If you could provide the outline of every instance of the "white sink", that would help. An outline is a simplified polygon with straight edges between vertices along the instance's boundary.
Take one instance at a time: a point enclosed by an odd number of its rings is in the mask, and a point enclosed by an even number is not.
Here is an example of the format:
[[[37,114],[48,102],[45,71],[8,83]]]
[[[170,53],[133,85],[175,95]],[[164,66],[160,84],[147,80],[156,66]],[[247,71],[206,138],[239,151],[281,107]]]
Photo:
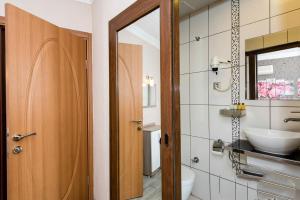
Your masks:
[[[255,128],[245,128],[244,131],[249,141],[254,147],[256,150],[269,153],[283,155],[288,155],[300,147],[300,133],[296,132],[283,131],[267,129]]]

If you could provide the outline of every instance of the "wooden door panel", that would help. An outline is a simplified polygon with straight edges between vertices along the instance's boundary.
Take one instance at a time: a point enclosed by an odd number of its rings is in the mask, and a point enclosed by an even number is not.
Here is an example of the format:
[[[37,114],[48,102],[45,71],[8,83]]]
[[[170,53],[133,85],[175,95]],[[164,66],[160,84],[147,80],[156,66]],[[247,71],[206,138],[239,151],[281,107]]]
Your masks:
[[[139,125],[133,121],[143,119],[142,106],[142,72],[143,68],[142,63],[142,46],[138,45],[126,44],[120,43],[118,44],[119,84],[119,105],[120,141],[119,145],[120,161],[120,199],[123,200],[139,197],[143,195],[143,132],[137,129]]]
[[[8,145],[10,150],[19,145],[23,147],[23,152],[19,154],[8,154],[8,200],[14,200],[79,200],[88,199],[88,192],[87,179],[88,173],[87,162],[87,101],[86,70],[85,66],[86,54],[86,40],[74,35],[69,31],[61,29],[8,4],[6,8],[7,24],[6,32],[7,46],[7,124],[10,135]],[[29,137],[17,142],[11,140],[12,134],[23,133],[36,132],[36,136]]]

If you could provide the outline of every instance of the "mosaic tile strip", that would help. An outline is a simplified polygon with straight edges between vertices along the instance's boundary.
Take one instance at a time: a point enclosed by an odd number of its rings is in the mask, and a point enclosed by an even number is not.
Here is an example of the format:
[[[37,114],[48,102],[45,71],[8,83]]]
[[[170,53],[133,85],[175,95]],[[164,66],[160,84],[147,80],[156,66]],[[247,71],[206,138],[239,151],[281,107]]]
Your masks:
[[[236,104],[240,102],[240,0],[231,0],[231,54],[232,76],[231,99],[232,104]],[[234,142],[240,139],[240,118],[236,117],[232,117],[232,142]],[[233,153],[232,156],[232,166],[236,171],[236,173],[240,173],[240,154],[238,153]]]

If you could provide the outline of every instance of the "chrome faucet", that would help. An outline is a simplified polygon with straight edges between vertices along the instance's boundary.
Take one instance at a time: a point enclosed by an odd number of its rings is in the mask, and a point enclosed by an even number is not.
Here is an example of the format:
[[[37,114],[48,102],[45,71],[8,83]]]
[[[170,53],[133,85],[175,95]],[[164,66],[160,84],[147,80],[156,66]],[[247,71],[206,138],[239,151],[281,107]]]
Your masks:
[[[300,118],[288,118],[284,119],[285,124],[286,123],[290,121],[299,122],[300,122]]]

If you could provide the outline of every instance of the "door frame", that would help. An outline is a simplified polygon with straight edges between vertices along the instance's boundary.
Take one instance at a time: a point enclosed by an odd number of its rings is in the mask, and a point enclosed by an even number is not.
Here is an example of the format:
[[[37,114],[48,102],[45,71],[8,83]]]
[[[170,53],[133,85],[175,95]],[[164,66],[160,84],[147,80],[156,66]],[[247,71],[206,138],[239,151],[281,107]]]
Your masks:
[[[87,104],[88,109],[87,113],[88,133],[87,137],[88,145],[87,143],[88,151],[88,169],[89,177],[88,181],[89,189],[89,200],[94,200],[94,180],[93,157],[93,104],[92,71],[92,33],[89,33],[65,28],[65,30],[71,31],[74,34],[85,39],[87,42],[87,56],[86,54],[87,62],[86,60],[87,74]],[[6,177],[7,171],[7,159],[6,154],[0,153],[0,191],[1,191],[0,196],[0,200],[7,200],[7,181]],[[0,137],[0,152],[7,151],[6,146],[6,137]],[[5,17],[0,15],[0,25],[5,26]],[[1,89],[0,97],[0,101],[6,98],[6,94]],[[6,121],[0,118],[0,127],[6,125]],[[2,76],[5,69],[2,69],[2,65],[0,71],[0,76]],[[4,134],[0,129],[1,136],[6,135],[5,130]],[[2,108],[0,104],[0,111],[6,108]],[[0,87],[2,88],[2,83],[0,83]],[[4,155],[3,158],[1,155]]]
[[[118,87],[118,67],[117,50],[118,32],[129,25],[158,8],[160,8],[160,38],[161,42],[160,47],[161,74],[167,75],[161,77],[161,93],[166,101],[161,103],[168,106],[162,106],[161,111],[161,118],[166,122],[161,124],[162,134],[161,144],[162,196],[163,200],[181,200],[181,168],[180,133],[180,111],[179,88],[179,0],[138,0],[109,22],[109,87],[110,103],[109,107],[110,111],[110,200],[120,200],[120,196],[119,191],[120,187],[119,178],[119,100]],[[167,145],[167,139],[169,142]]]

